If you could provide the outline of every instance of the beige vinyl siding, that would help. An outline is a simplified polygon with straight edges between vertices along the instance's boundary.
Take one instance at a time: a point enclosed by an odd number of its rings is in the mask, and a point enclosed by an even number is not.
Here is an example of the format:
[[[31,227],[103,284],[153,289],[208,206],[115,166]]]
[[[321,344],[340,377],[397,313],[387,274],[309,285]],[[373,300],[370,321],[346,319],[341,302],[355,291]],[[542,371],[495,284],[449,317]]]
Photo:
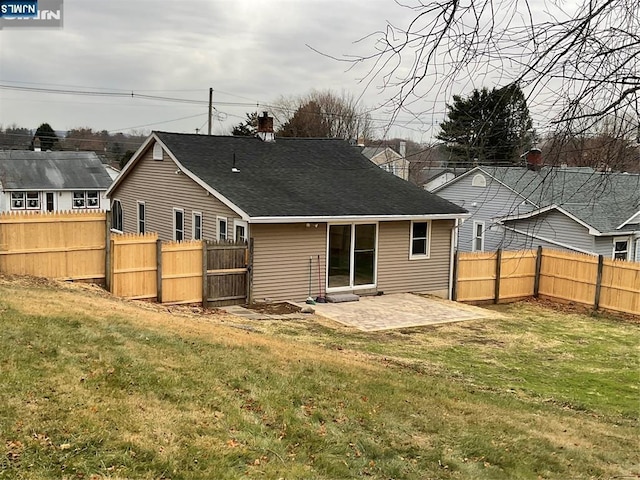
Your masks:
[[[431,221],[430,256],[426,259],[409,259],[411,221],[402,221],[400,222],[379,222],[378,259],[378,283],[377,290],[386,293],[419,292],[445,293],[448,289],[449,279],[451,236],[451,230],[454,225],[453,221]]]
[[[250,232],[254,242],[253,267],[253,301],[262,301],[266,299],[277,301],[291,300],[303,301],[308,297],[309,275],[309,258],[312,258],[312,298],[317,297],[319,293],[318,284],[318,255],[320,255],[322,287],[325,288],[325,267],[327,226],[323,222],[316,228],[313,223],[309,228],[303,223],[295,224],[254,224],[250,226]]]
[[[157,232],[161,240],[173,240],[173,208],[184,209],[184,231],[185,239],[191,239],[193,230],[192,224],[194,211],[202,213],[203,229],[203,238],[209,240],[217,238],[217,225],[216,216],[227,217],[227,238],[232,238],[233,219],[240,216],[207,192],[198,184],[182,173],[176,174],[178,167],[165,151],[161,162],[152,158],[153,144],[150,145],[129,174],[112,194],[111,199],[117,199],[121,201],[123,212],[123,232],[137,232],[137,201],[144,202],[146,209],[146,232]]]
[[[304,301],[308,295],[309,271],[309,257],[312,257],[311,294],[313,298],[319,296],[317,258],[320,254],[322,288],[326,291],[325,260],[326,256],[327,224],[321,224],[316,228],[300,224],[269,225],[251,224],[251,235],[254,240],[253,297],[255,301],[271,300],[276,301],[290,300]],[[446,293],[449,281],[450,249],[452,221],[431,221],[430,259],[409,260],[410,231],[411,221],[398,222],[380,222],[378,232],[378,290],[386,293],[423,292]],[[355,291],[360,294],[365,292]]]

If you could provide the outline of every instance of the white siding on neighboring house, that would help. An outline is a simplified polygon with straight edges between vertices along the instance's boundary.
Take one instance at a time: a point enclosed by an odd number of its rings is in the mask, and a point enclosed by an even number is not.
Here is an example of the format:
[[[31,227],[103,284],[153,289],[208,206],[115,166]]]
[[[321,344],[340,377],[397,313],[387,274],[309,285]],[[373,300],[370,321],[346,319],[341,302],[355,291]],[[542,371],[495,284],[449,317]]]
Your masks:
[[[445,184],[446,183],[455,178],[455,174],[451,172],[447,172],[442,174],[427,182],[423,187],[425,190],[430,191]]]
[[[520,213],[525,213],[531,211],[532,207],[530,203],[522,204],[525,199],[485,174],[486,187],[472,186],[472,180],[477,173],[473,172],[437,191],[437,195],[458,205],[468,210],[471,215],[459,228],[458,247],[460,251],[471,252],[473,247],[474,230],[473,232],[474,221],[480,221],[485,222],[485,232],[484,247],[485,251],[493,251],[499,248],[512,249],[523,248],[518,244],[509,243],[515,238],[505,236],[501,230],[495,227],[495,219],[505,216]],[[479,183],[477,177],[475,183]]]
[[[211,240],[217,238],[217,216],[227,217],[227,238],[233,238],[233,232],[230,227],[233,223],[233,219],[239,217],[236,213],[207,192],[199,185],[182,173],[176,173],[178,167],[165,152],[162,160],[153,160],[153,146],[149,145],[148,149],[135,167],[112,194],[112,199],[118,199],[122,202],[124,228],[124,232],[137,232],[137,204],[140,200],[145,203],[145,227],[147,232],[158,232],[160,240],[172,240],[174,236],[174,209],[182,209],[184,213],[184,234],[186,240],[191,239],[193,232],[193,212],[202,212],[203,239]]]
[[[57,191],[49,190],[47,191],[37,191],[39,203],[39,207],[35,209],[30,208],[16,209],[11,209],[11,192],[3,192],[0,196],[0,211],[10,211],[14,212],[37,211],[43,212],[47,211],[47,193],[53,194],[54,207],[54,211],[82,211],[109,210],[110,205],[105,196],[105,191],[91,190],[91,192],[98,192],[98,203],[97,207],[90,207],[75,208],[73,200],[74,196],[72,191]],[[33,192],[33,190],[26,190],[23,192]],[[78,192],[88,192],[85,190],[78,190]]]

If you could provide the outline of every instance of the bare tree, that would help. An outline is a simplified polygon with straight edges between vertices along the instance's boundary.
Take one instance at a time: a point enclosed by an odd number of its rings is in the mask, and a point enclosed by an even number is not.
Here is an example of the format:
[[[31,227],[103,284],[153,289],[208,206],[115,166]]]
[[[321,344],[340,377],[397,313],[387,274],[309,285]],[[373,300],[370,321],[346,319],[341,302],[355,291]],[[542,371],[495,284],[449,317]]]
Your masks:
[[[636,0],[577,0],[577,4],[553,0],[542,2],[531,0],[408,0],[410,4],[400,5],[410,11],[410,20],[404,25],[387,24],[386,29],[373,35],[375,47],[371,55],[345,59],[352,62],[369,62],[368,84],[380,83],[390,95],[386,106],[391,108],[394,120],[400,112],[423,115],[430,113],[424,99],[431,96],[448,98],[466,88],[480,86],[484,83],[503,85],[517,82],[528,93],[530,107],[549,114],[544,123],[550,134],[568,137],[593,133],[601,119],[615,117],[619,123],[619,133],[639,135],[638,121],[640,81],[640,3]]]
[[[331,91],[314,91],[299,97],[281,97],[270,107],[281,132],[288,132],[286,136],[300,136],[295,132],[304,132],[304,136],[310,136],[352,139],[361,138],[367,140],[373,137],[373,122],[366,108],[360,105],[355,97],[345,92],[339,95]],[[290,128],[292,124],[297,128]]]

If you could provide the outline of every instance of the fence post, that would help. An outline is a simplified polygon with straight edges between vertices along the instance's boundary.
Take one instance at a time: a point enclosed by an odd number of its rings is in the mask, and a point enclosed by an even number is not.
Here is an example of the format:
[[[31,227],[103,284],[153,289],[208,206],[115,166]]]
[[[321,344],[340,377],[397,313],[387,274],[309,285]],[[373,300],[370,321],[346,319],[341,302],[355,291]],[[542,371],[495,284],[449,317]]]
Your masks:
[[[452,280],[451,301],[457,301],[458,268],[459,258],[458,253],[457,248],[454,253]]]
[[[207,247],[208,245],[206,240],[202,240],[202,309],[208,309],[208,277],[207,273],[208,267],[208,256]]]
[[[502,253],[502,249],[500,248],[497,250],[496,267],[495,289],[494,296],[494,304],[498,304],[500,297],[500,285],[501,269]]]
[[[253,271],[254,243],[254,239],[250,238],[248,242],[248,254],[247,275],[246,286],[247,304],[251,305],[253,302],[252,290],[253,284]]]
[[[603,255],[599,255],[598,258],[597,274],[596,281],[595,290],[594,309],[598,310],[599,306],[601,293],[601,288],[603,268]]]
[[[537,249],[535,269],[534,286],[534,297],[537,298],[539,297],[540,277],[541,272],[542,254],[542,246],[540,245]]]
[[[157,277],[157,302],[162,304],[162,299],[163,295],[162,290],[162,246],[162,241],[159,239],[157,239],[156,244],[156,255]]]
[[[111,219],[110,212],[105,212],[105,226],[106,230],[105,237],[105,289],[111,293],[111,282],[112,284],[111,273],[112,252],[111,245]]]

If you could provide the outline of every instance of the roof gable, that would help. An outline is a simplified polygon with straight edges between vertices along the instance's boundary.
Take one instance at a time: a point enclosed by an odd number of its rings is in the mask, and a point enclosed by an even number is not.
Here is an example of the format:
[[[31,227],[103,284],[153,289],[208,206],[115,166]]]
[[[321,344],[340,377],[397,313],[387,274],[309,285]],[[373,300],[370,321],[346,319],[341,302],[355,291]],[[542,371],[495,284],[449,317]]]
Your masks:
[[[590,168],[566,168],[544,167],[538,171],[529,170],[523,167],[500,167],[480,166],[434,190],[440,191],[467,176],[481,171],[544,211],[550,207],[561,207],[563,212],[580,223],[588,226],[591,230],[599,232],[613,232],[640,210],[640,174],[605,173],[597,172]]]
[[[0,151],[0,180],[4,190],[72,190],[76,189],[89,190],[106,190],[112,181],[105,167],[94,152],[85,152],[49,151],[43,152],[10,150],[12,151]]]
[[[454,217],[466,214],[466,210],[423,190],[380,169],[360,153],[359,149],[342,140],[327,139],[279,138],[274,142],[263,142],[255,137],[211,136],[155,132],[154,136],[164,145],[170,154],[182,168],[204,187],[216,192],[251,218],[288,217],[424,216],[435,215]],[[125,168],[119,180],[128,172]]]

